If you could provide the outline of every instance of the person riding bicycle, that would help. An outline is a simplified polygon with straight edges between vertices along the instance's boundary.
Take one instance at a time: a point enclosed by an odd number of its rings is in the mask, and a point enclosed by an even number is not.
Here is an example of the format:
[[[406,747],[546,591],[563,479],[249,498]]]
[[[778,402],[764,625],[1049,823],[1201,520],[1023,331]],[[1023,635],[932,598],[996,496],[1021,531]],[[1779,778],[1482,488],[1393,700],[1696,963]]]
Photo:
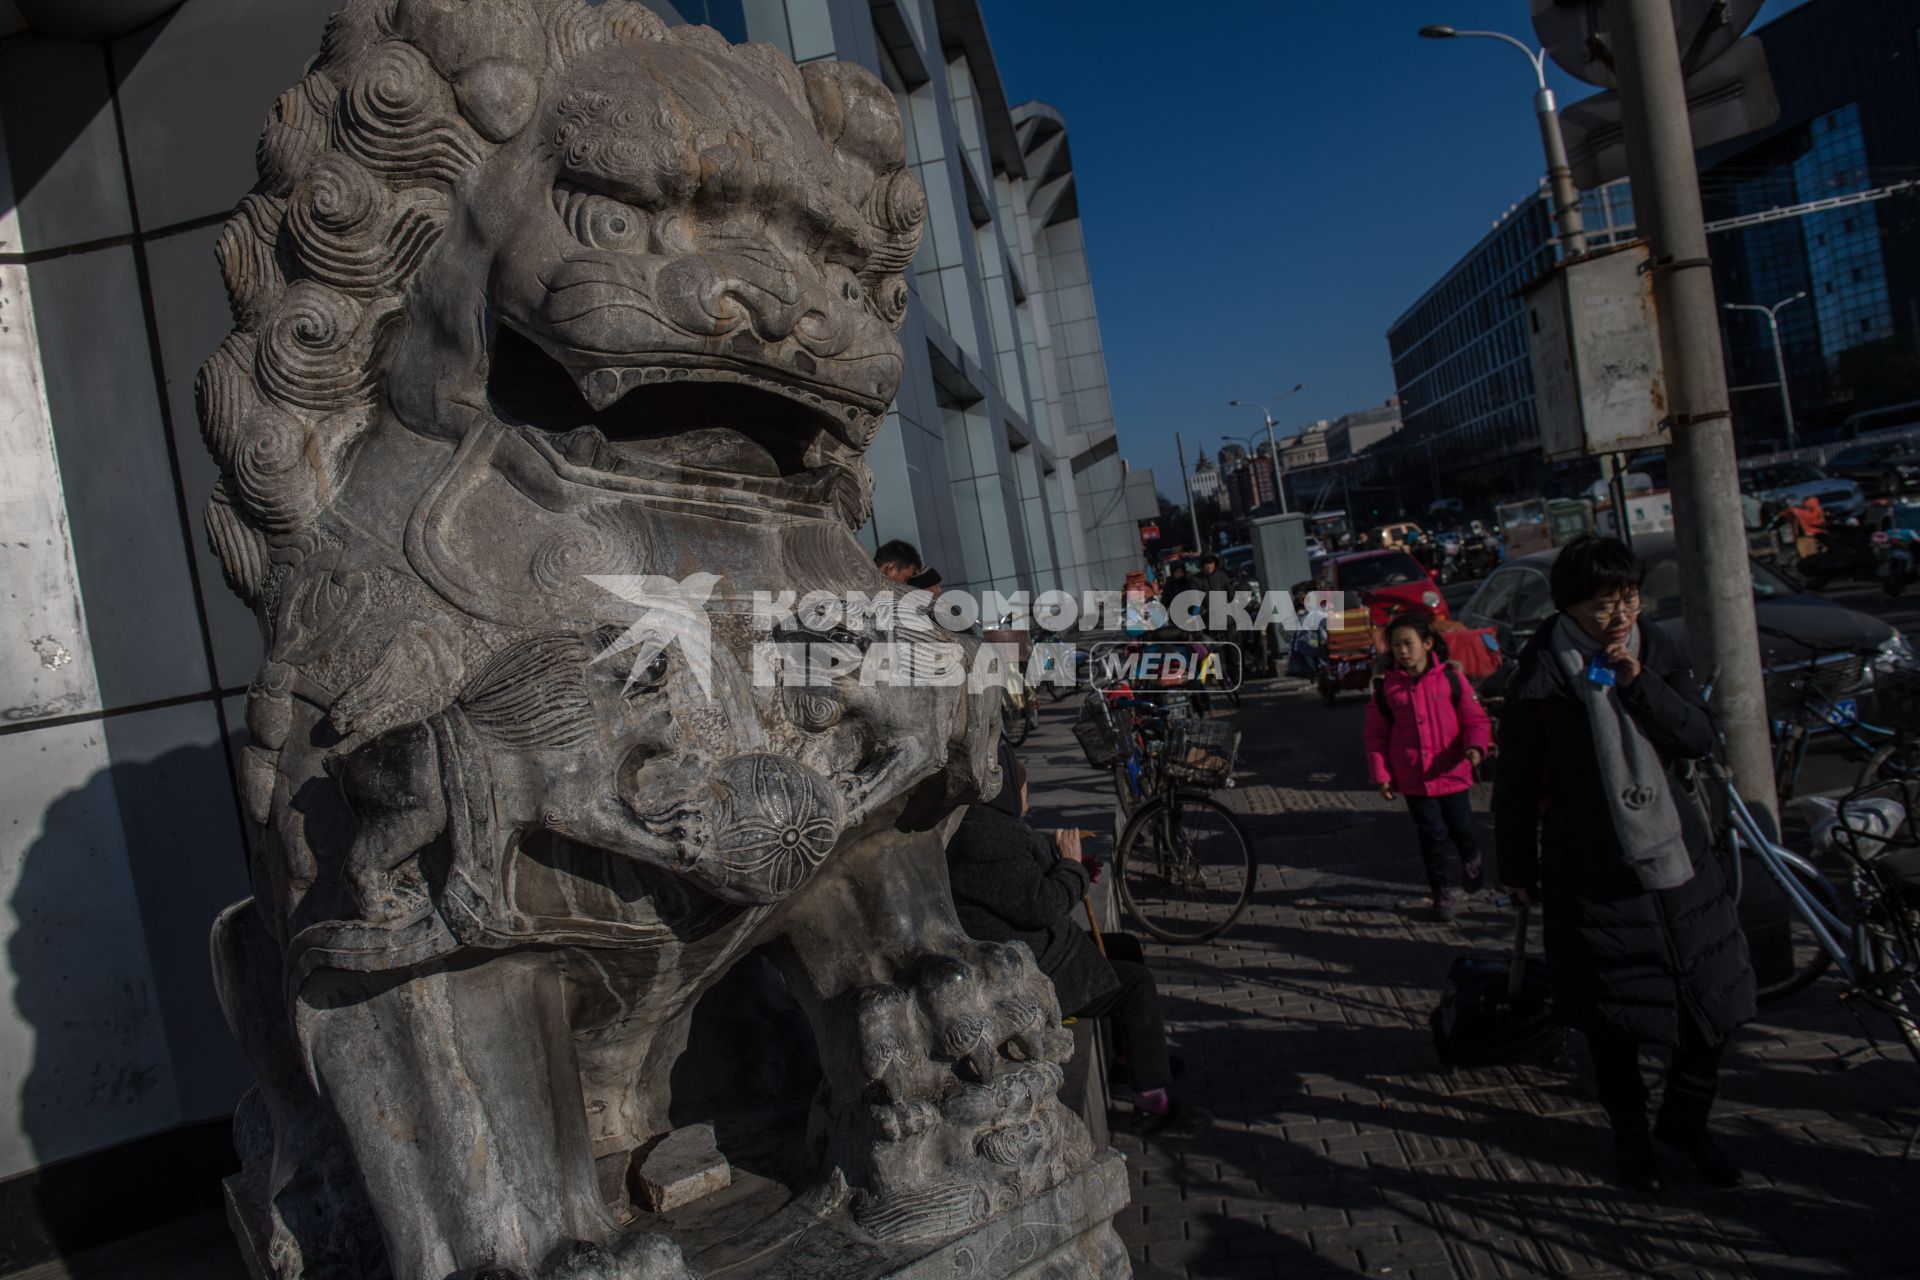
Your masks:
[[[1785,511],[1792,525],[1797,558],[1806,559],[1819,553],[1821,549],[1820,539],[1826,532],[1826,517],[1818,497],[1810,494],[1788,506]]]
[[[1224,567],[1216,554],[1209,552],[1202,555],[1199,573],[1192,580],[1191,589],[1202,593],[1202,602],[1196,616],[1201,626],[1195,637],[1207,641],[1218,649],[1241,638],[1235,632],[1226,612],[1227,605],[1242,586]],[[1237,671],[1229,675],[1230,683],[1238,684]],[[1223,624],[1217,629],[1213,626],[1217,620]]]
[[[1025,821],[1027,802],[1026,773],[1005,741],[999,747],[1004,784],[994,799],[969,806],[947,846],[950,887],[959,921],[969,936],[982,941],[1025,943],[1054,986],[1065,1017],[1110,1017],[1134,1098],[1133,1126],[1137,1133],[1172,1138],[1195,1137],[1213,1122],[1207,1111],[1177,1102],[1171,1091],[1174,1073],[1156,983],[1137,942],[1122,933],[1106,933],[1107,956],[1078,922],[1091,881],[1083,862],[1078,830],[1038,832]]]
[[[1660,1182],[1651,1137],[1689,1156],[1703,1179],[1717,1186],[1736,1186],[1741,1175],[1708,1134],[1722,1054],[1733,1031],[1755,1015],[1755,983],[1744,936],[1712,845],[1710,826],[1679,765],[1709,756],[1717,740],[1713,720],[1679,646],[1662,629],[1640,619],[1644,564],[1620,541],[1588,534],[1563,547],[1549,573],[1551,597],[1559,612],[1535,632],[1507,685],[1494,804],[1499,879],[1518,904],[1538,900],[1544,909],[1546,957],[1560,1018],[1589,1039],[1600,1101],[1610,1117],[1619,1172],[1629,1185],[1650,1190]],[[1673,1048],[1659,1116],[1650,1130],[1639,1052],[1646,1043]]]

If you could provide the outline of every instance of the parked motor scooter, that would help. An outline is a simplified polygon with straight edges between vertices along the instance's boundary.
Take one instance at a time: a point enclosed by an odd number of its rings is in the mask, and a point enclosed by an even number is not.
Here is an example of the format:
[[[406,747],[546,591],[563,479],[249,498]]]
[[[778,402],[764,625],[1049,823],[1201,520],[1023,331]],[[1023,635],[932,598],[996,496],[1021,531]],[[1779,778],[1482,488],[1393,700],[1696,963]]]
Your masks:
[[[1795,570],[1811,589],[1820,591],[1837,581],[1848,580],[1866,583],[1881,582],[1883,574],[1882,559],[1875,544],[1873,532],[1856,523],[1831,525],[1817,536],[1822,550],[1798,561]]]

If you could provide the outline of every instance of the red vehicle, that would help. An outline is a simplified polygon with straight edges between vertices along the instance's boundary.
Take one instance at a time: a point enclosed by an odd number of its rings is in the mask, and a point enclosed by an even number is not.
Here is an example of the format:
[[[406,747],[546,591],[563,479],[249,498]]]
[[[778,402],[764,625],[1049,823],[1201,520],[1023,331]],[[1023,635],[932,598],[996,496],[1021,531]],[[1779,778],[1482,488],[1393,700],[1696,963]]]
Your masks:
[[[1331,707],[1343,690],[1367,689],[1373,677],[1381,641],[1381,629],[1394,615],[1411,610],[1425,611],[1438,620],[1448,619],[1447,605],[1429,571],[1403,549],[1384,549],[1332,556],[1323,564],[1319,584],[1321,589],[1352,594],[1365,611],[1347,610],[1330,618],[1316,684],[1322,700]]]
[[[1440,620],[1449,618],[1448,608],[1430,571],[1404,549],[1383,549],[1330,556],[1321,569],[1321,589],[1357,594],[1368,609],[1372,626],[1383,626],[1396,614],[1410,610],[1424,610]]]

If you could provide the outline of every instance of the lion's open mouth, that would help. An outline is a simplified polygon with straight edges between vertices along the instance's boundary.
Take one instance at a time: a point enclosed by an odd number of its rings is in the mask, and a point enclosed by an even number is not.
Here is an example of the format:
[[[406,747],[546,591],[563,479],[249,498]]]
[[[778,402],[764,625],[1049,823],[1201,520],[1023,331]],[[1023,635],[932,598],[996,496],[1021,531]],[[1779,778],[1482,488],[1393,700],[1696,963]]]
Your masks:
[[[502,324],[497,333],[489,369],[488,396],[500,419],[535,430],[569,464],[608,474],[672,479],[688,471],[766,482],[767,489],[801,499],[824,493],[833,475],[856,464],[877,419],[879,411],[843,402],[797,383],[776,380],[747,367],[709,356],[698,363],[684,357],[644,365],[569,367],[521,332]]]

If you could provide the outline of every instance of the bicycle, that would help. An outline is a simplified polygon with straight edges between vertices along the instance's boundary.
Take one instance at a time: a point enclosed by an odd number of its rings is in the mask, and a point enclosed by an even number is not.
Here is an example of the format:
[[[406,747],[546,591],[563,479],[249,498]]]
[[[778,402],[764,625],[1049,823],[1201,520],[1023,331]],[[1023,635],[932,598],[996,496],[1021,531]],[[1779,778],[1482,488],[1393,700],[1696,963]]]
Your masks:
[[[1920,832],[1915,829],[1916,782],[1899,777],[1854,789],[1838,805],[1828,848],[1846,859],[1845,889],[1840,888],[1808,857],[1771,838],[1736,789],[1723,760],[1710,756],[1705,767],[1719,792],[1717,809],[1736,902],[1744,891],[1744,854],[1751,853],[1786,897],[1802,929],[1789,975],[1759,992],[1766,1002],[1802,991],[1836,966],[1845,987],[1839,998],[1859,1023],[1876,1052],[1880,1044],[1860,1010],[1862,1006],[1887,1016],[1915,1060],[1920,1062]],[[1868,800],[1896,798],[1898,823],[1884,821],[1888,809],[1867,804]],[[1920,1138],[1917,1128],[1907,1154]]]
[[[1836,697],[1820,686],[1823,669],[1838,659],[1857,657],[1869,665],[1879,656],[1876,652],[1848,646],[1821,646],[1785,632],[1760,626],[1760,633],[1802,646],[1810,653],[1807,663],[1791,677],[1790,690],[1797,698],[1789,716],[1771,721],[1774,771],[1779,800],[1792,799],[1814,734],[1836,732],[1850,747],[1868,757],[1854,784],[1861,788],[1881,779],[1883,775],[1915,773],[1915,768],[1898,729],[1862,718],[1856,699]],[[1880,674],[1891,683],[1906,681],[1920,684],[1920,677],[1894,665]]]
[[[1239,732],[1224,722],[1197,719],[1145,701],[1096,688],[1075,731],[1091,765],[1113,769],[1126,822],[1115,853],[1114,869],[1122,905],[1144,932],[1166,943],[1187,944],[1214,940],[1231,927],[1249,904],[1258,873],[1251,842],[1237,816],[1209,795],[1209,789],[1230,785]]]

